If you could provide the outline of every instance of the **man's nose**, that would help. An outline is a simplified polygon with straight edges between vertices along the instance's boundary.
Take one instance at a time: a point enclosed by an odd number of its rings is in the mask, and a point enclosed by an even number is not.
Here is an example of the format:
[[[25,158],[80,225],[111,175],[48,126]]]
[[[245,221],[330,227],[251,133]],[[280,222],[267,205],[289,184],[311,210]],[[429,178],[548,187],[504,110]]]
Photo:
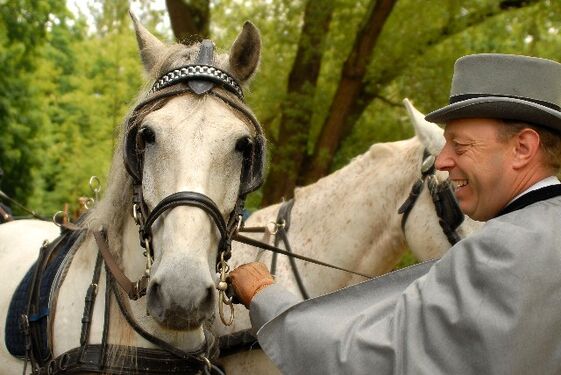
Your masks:
[[[437,170],[444,171],[448,171],[453,168],[455,164],[453,159],[449,153],[446,146],[442,149],[442,150],[437,156],[435,162],[435,166]]]

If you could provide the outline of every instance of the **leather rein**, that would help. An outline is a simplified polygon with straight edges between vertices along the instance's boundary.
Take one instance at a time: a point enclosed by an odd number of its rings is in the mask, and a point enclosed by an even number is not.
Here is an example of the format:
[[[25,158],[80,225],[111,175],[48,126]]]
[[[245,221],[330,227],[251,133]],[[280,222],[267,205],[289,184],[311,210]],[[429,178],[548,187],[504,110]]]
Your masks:
[[[453,189],[449,180],[438,183],[436,178],[435,157],[426,149],[424,149],[421,167],[421,176],[414,184],[407,199],[398,210],[398,213],[403,215],[401,221],[401,228],[405,234],[405,226],[410,213],[423,189],[426,181],[435,207],[436,212],[439,219],[439,223],[450,244],[453,245],[458,242],[461,238],[456,230],[460,226],[464,219],[464,215],[459,206],[454,194]]]

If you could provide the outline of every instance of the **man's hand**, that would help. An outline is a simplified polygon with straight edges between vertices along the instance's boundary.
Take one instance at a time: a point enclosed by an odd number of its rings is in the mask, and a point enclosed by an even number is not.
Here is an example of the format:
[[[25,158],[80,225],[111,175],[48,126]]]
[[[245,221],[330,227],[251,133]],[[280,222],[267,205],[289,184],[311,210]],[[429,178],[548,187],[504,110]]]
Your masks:
[[[266,287],[274,283],[273,277],[263,263],[255,262],[242,265],[230,272],[230,276],[234,293],[243,305],[248,308],[254,296],[260,291]]]

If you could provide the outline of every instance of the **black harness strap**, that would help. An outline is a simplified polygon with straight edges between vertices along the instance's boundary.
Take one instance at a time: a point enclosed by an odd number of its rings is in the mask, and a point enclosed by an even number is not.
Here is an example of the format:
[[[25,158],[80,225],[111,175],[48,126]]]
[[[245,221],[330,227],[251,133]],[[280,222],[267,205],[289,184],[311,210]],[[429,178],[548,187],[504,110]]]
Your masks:
[[[463,221],[465,217],[459,207],[452,188],[449,181],[438,183],[435,176],[435,157],[426,149],[424,149],[421,167],[421,178],[415,182],[408,197],[398,210],[398,214],[402,214],[401,223],[402,230],[405,234],[405,227],[408,217],[424,187],[425,181],[428,181],[428,188],[432,198],[440,225],[450,244],[453,245],[461,239],[456,230]]]
[[[212,355],[211,359],[217,356],[217,352],[210,354],[209,350],[218,350],[214,345],[206,345],[201,349],[191,352],[185,352],[172,346],[166,342],[151,335],[136,323],[125,306],[121,291],[116,286],[110,272],[105,272],[107,277],[105,299],[104,327],[101,344],[92,345],[88,344],[92,313],[96,299],[103,257],[98,253],[91,283],[86,294],[82,323],[82,329],[79,347],[70,350],[53,359],[48,360],[39,365],[33,367],[33,374],[44,375],[66,374],[80,372],[100,373],[109,375],[142,374],[195,374],[224,375],[221,369],[206,359]],[[146,339],[162,349],[150,349],[138,347],[118,346],[108,344],[109,320],[111,293],[115,296],[122,314],[134,330]],[[118,350],[120,354],[120,362],[115,365],[110,365],[105,362],[108,351]],[[209,342],[209,335],[205,335],[207,340]]]
[[[88,288],[86,295],[85,300],[84,310],[82,320],[82,328],[80,340],[80,344],[82,348],[82,351],[84,351],[89,339],[90,330],[95,301],[96,300],[101,271],[102,261],[102,255],[98,252],[95,266],[91,284]]]
[[[292,257],[312,263],[331,268],[357,275],[364,277],[368,279],[372,278],[373,276],[350,270],[337,266],[295,253],[284,250],[272,245],[267,244],[265,243],[236,233],[233,237],[233,240],[253,246],[258,247],[262,249],[274,252],[291,257]]]
[[[274,246],[278,247],[280,242],[282,241],[284,247],[289,253],[293,253],[288,238],[288,231],[290,227],[290,220],[292,207],[294,206],[294,199],[290,199],[289,201],[283,202],[278,213],[276,223],[278,228],[275,235]],[[301,294],[304,299],[309,299],[310,297],[305,287],[294,257],[289,257],[289,261],[297,284]],[[274,276],[276,269],[276,265],[278,253],[274,252],[272,256],[271,267],[271,272]]]
[[[411,211],[419,196],[423,189],[424,185],[426,179],[429,175],[434,174],[435,170],[434,164],[435,160],[434,156],[431,155],[427,149],[424,149],[423,154],[423,158],[421,168],[421,178],[415,182],[407,199],[398,210],[398,214],[402,214],[401,225],[402,230],[405,231],[405,225]]]
[[[53,242],[49,243],[46,240],[40,249],[38,258],[34,265],[31,281],[27,296],[27,307],[24,313],[20,317],[20,329],[24,337],[25,342],[24,369],[24,375],[29,361],[33,371],[35,371],[41,366],[48,362],[52,357],[51,351],[47,344],[48,340],[43,331],[46,319],[49,313],[48,308],[41,302],[48,297],[42,289],[42,278],[48,266],[51,262],[56,263],[55,266],[58,270],[58,262],[62,261],[65,253],[61,253],[61,245],[67,241],[71,241],[71,231],[65,231],[64,234],[56,238]],[[54,276],[54,269],[50,271],[50,275]],[[45,285],[45,287],[50,287],[50,285]]]

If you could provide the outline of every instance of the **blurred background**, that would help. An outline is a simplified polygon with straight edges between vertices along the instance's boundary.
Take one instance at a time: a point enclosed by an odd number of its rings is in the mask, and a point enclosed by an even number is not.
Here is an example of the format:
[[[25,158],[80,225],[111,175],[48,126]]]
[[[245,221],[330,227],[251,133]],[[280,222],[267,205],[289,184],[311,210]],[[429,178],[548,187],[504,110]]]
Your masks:
[[[134,34],[128,12],[130,7],[147,28],[167,42],[191,42],[211,37],[219,50],[226,52],[246,19],[252,21],[261,31],[263,43],[261,67],[245,96],[265,129],[269,142],[268,178],[262,189],[251,196],[248,205],[251,209],[270,204],[291,196],[295,186],[308,184],[346,164],[355,156],[365,152],[372,143],[399,140],[414,135],[401,102],[407,96],[422,111],[427,112],[447,103],[454,60],[463,55],[481,52],[516,53],[561,60],[561,1],[553,0],[234,0],[110,0],[0,0],[0,167],[4,172],[0,185],[3,192],[48,217],[66,205],[71,212],[79,209],[78,197],[92,195],[87,181],[95,174],[105,184],[116,135],[124,117],[144,82]]]

